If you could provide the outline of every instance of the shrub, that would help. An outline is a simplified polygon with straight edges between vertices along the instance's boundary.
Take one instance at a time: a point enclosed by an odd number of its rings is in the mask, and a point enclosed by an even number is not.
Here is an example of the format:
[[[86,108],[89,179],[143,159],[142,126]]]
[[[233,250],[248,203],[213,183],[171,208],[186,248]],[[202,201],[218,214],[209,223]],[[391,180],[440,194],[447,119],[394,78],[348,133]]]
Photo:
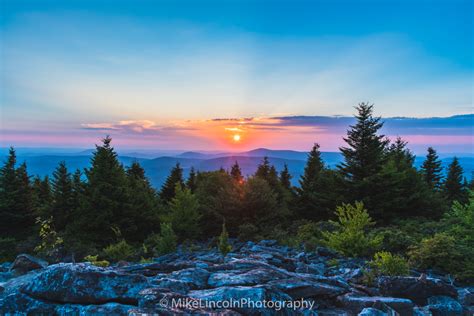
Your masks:
[[[408,249],[411,245],[416,244],[416,239],[407,232],[404,231],[397,227],[386,227],[380,228],[375,230],[376,234],[382,239],[382,248],[392,253],[404,254]]]
[[[222,226],[222,231],[218,239],[218,248],[220,252],[223,256],[225,256],[232,250],[232,246],[229,244],[228,239],[228,235],[225,224],[224,222]]]
[[[255,225],[248,223],[246,223],[239,226],[239,234],[238,236],[239,240],[244,241],[255,241],[261,239],[261,237],[259,234],[259,230]]]
[[[134,255],[134,251],[132,246],[128,244],[125,240],[121,240],[121,241],[115,244],[112,244],[103,249],[104,255],[106,258],[110,260],[115,262],[123,260],[128,260]]]
[[[368,264],[376,271],[377,275],[400,276],[404,276],[409,274],[409,266],[407,261],[402,257],[398,255],[393,255],[392,253],[385,251],[380,251],[375,254],[373,260]]]
[[[58,259],[61,247],[63,246],[63,240],[58,234],[53,227],[52,223],[53,221],[52,217],[44,220],[37,218],[36,221],[40,228],[39,232],[40,244],[34,248],[35,252],[45,258],[54,260]]]
[[[472,260],[474,253],[472,246],[466,245],[454,239],[456,238],[445,233],[438,233],[431,237],[423,239],[420,243],[409,250],[409,256],[411,264],[423,269],[435,269],[441,272],[449,273],[462,280],[470,279],[474,278],[474,264]]]
[[[170,223],[162,223],[160,226],[160,234],[152,234],[145,240],[144,247],[148,252],[152,252],[153,255],[158,256],[170,253],[175,251],[177,246],[177,238],[172,228]]]
[[[300,226],[297,231],[296,239],[298,244],[303,246],[306,251],[314,251],[318,245],[320,245],[324,242],[322,241],[323,237],[322,232],[320,229],[318,224],[313,222],[309,222]]]
[[[380,237],[367,234],[366,231],[369,227],[375,224],[365,209],[362,202],[356,202],[355,205],[345,204],[338,206],[335,213],[338,218],[338,221],[334,223],[338,229],[334,232],[322,232],[326,245],[331,248],[347,256],[356,257],[364,257],[376,251],[380,246],[382,241]]]
[[[109,261],[103,260],[98,260],[98,255],[89,255],[84,258],[84,260],[85,260],[96,266],[101,267],[107,267],[110,265]]]

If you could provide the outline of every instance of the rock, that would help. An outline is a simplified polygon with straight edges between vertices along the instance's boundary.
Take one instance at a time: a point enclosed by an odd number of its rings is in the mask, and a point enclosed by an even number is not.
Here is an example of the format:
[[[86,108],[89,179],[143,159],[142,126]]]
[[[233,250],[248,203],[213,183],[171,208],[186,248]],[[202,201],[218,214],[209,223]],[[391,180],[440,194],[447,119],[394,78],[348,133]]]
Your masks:
[[[10,272],[12,272],[17,275],[24,274],[32,270],[41,269],[45,269],[48,265],[49,264],[45,261],[26,254],[21,254],[17,256],[15,260],[10,267]]]
[[[252,270],[246,271],[237,270],[221,272],[217,272],[210,275],[208,281],[208,285],[211,287],[218,287],[236,285],[255,285],[267,283],[269,281],[288,277],[288,275],[280,272],[276,270],[272,270],[264,268],[257,268]]]
[[[338,299],[342,306],[350,310],[354,313],[360,313],[364,308],[378,306],[376,305],[382,303],[393,309],[401,315],[412,315],[414,306],[412,301],[408,299],[388,297],[372,297],[364,296],[362,297],[354,296],[351,294],[347,294],[338,298]]]
[[[49,301],[61,303],[86,304],[101,304],[112,302],[136,305],[138,293],[143,289],[149,287],[149,283],[147,279],[141,275],[135,274],[123,274],[86,264],[56,264],[44,269],[21,288],[22,292],[34,298]]]
[[[388,316],[388,314],[383,312],[383,311],[373,308],[365,308],[357,315],[360,316]]]
[[[191,289],[188,283],[183,281],[170,278],[158,278],[160,279],[155,279],[151,281],[151,284],[159,288],[165,288],[174,292],[182,294],[185,294],[191,290]]]
[[[347,290],[343,288],[319,282],[310,281],[298,278],[289,278],[287,279],[278,280],[267,283],[267,285],[285,293],[292,297],[293,299],[322,297],[331,298],[347,293]]]
[[[306,264],[302,262],[297,262],[295,272],[300,273],[307,273],[311,274],[324,275],[326,268],[324,264],[322,263],[317,263]]]
[[[4,262],[0,264],[0,272],[8,272],[10,269],[11,263],[9,262]]]
[[[239,306],[233,306],[232,309],[237,311],[246,315],[275,315],[275,309],[263,308],[260,304],[264,301],[280,301],[291,301],[291,297],[283,293],[260,286],[255,287],[241,286],[236,287],[222,287],[214,289],[192,291],[188,294],[190,297],[202,300],[214,302],[230,302],[234,301],[245,302]],[[283,315],[298,315],[297,311],[290,309],[282,309],[277,313]]]
[[[410,299],[419,305],[426,305],[428,298],[432,296],[447,296],[457,298],[457,292],[453,285],[445,283],[438,279],[429,278],[423,279],[412,277],[381,277],[378,281],[378,286],[382,294],[383,295]]]
[[[3,315],[54,315],[55,313],[56,304],[49,304],[40,300],[33,299],[29,296],[19,292],[15,292],[8,295],[0,299],[0,314]]]
[[[59,315],[84,315],[91,316],[114,315],[129,315],[129,312],[136,308],[136,306],[119,304],[117,303],[107,303],[100,305],[84,305],[72,304],[58,305],[54,311]]]
[[[472,288],[462,288],[458,290],[458,295],[460,303],[465,306],[473,306],[474,304],[474,287],[470,287]]]
[[[433,296],[428,299],[428,305],[427,307],[433,316],[463,316],[463,309],[460,303],[450,297],[446,296]]]
[[[0,282],[5,282],[10,279],[14,277],[14,275],[10,272],[0,272]]]
[[[210,273],[206,270],[201,268],[189,268],[184,270],[175,271],[170,274],[170,277],[181,281],[186,283],[192,289],[202,289],[207,287],[207,285]]]
[[[262,240],[257,243],[262,246],[269,247],[275,246],[277,245],[277,241],[275,240]]]

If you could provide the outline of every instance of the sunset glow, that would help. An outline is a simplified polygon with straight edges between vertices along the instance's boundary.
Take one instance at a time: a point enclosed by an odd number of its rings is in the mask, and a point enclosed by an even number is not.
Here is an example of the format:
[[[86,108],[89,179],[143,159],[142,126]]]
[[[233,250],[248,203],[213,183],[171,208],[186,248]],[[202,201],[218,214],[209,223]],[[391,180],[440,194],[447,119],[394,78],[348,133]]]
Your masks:
[[[233,135],[233,138],[234,142],[239,142],[241,138],[242,137],[238,134],[234,134],[236,135]]]

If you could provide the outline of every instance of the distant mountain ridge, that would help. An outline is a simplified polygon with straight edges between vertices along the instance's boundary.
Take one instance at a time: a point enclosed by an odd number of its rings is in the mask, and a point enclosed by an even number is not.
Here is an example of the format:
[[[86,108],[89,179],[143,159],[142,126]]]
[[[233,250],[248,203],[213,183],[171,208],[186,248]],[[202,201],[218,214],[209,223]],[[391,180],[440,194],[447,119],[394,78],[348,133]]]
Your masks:
[[[303,173],[308,153],[290,150],[274,150],[263,148],[258,148],[253,150],[236,153],[227,152],[213,153],[194,151],[185,152],[174,155],[165,155],[154,158],[150,157],[152,153],[129,152],[125,155],[119,155],[120,162],[125,166],[130,165],[133,161],[137,161],[142,165],[155,188],[161,187],[170,170],[176,163],[180,163],[186,177],[192,167],[200,171],[212,171],[221,168],[228,170],[237,161],[241,167],[243,174],[247,176],[253,174],[265,155],[279,172],[286,163],[293,177],[292,181],[294,185],[298,185],[298,180]],[[30,152],[18,153],[18,163],[26,161],[29,174],[43,176],[52,174],[54,170],[61,161],[65,161],[71,173],[78,169],[82,170],[90,166],[91,150],[83,150],[74,154],[69,152],[65,153],[45,154],[34,155]],[[344,160],[340,152],[321,152],[322,158],[329,167],[334,168]],[[474,171],[474,156],[458,157],[463,168],[465,176],[470,180]],[[452,156],[441,159],[445,169],[451,161]],[[415,158],[415,166],[419,167],[425,158],[421,156]],[[7,157],[3,151],[0,155],[2,162]]]

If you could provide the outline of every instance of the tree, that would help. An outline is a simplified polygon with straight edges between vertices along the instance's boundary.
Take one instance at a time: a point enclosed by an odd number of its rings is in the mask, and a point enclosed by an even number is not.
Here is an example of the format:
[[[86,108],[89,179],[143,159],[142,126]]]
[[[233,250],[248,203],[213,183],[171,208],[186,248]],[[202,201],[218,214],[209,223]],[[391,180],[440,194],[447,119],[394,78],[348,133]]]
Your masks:
[[[297,212],[300,217],[311,220],[319,220],[328,219],[331,215],[339,199],[338,195],[338,191],[336,187],[337,179],[333,171],[326,168],[323,161],[319,150],[320,146],[316,143],[308,155],[308,157],[304,172],[299,181],[300,186],[297,190],[298,196],[298,203]]]
[[[236,162],[232,165],[230,173],[231,176],[234,181],[240,184],[242,184],[244,179],[242,173],[241,169],[237,161],[234,161]]]
[[[450,205],[455,201],[459,201],[461,203],[467,203],[468,199],[468,194],[467,189],[464,184],[463,177],[463,170],[457,158],[458,157],[454,157],[451,163],[448,167],[448,171],[446,179],[444,183],[444,194]]]
[[[49,177],[45,176],[42,180],[38,175],[33,182],[32,188],[34,196],[35,204],[34,208],[35,208],[37,214],[43,218],[47,217],[50,211],[51,205],[53,200],[51,187]]]
[[[137,161],[135,161],[127,168],[126,172],[128,191],[128,200],[130,207],[126,209],[126,216],[120,220],[119,226],[122,227],[122,236],[129,241],[141,242],[159,226],[160,220],[159,222],[158,201],[156,192],[152,187],[148,179],[145,174],[145,171]]]
[[[160,192],[160,198],[166,203],[167,203],[172,200],[175,195],[175,187],[177,183],[183,188],[184,188],[183,172],[183,169],[181,168],[179,163],[176,163],[175,167],[173,167],[163,186]]]
[[[10,238],[14,238],[18,240],[24,240],[32,233],[32,229],[35,222],[35,216],[33,208],[33,196],[29,178],[25,164],[20,165],[16,170],[16,153],[12,146],[9,151],[9,155],[3,166],[0,170],[0,237]]]
[[[361,103],[357,106],[356,125],[351,125],[344,140],[348,146],[340,148],[344,158],[344,162],[339,165],[339,169],[346,182],[345,196],[351,201],[363,201],[366,206],[371,213],[381,217],[383,210],[378,208],[380,201],[379,195],[390,188],[380,187],[380,173],[386,161],[386,157],[385,153],[388,142],[384,135],[377,134],[383,125],[380,117],[373,117],[373,106],[366,103]]]
[[[171,223],[173,230],[181,241],[196,238],[199,232],[199,222],[201,217],[198,211],[199,209],[199,202],[197,198],[189,189],[185,188],[184,189],[177,183],[175,187],[175,197],[169,202],[169,213],[164,216],[164,222],[168,222]]]
[[[190,193],[194,193],[194,192],[196,188],[196,173],[194,167],[191,167],[189,175],[186,183],[186,187],[192,192]]]
[[[429,186],[432,190],[436,190],[440,188],[441,184],[442,176],[441,174],[442,170],[442,166],[438,156],[435,150],[431,147],[429,147],[427,156],[421,167],[421,170],[424,180]]]
[[[229,244],[228,237],[228,233],[226,229],[225,222],[222,225],[222,231],[218,238],[218,247],[219,251],[224,257],[232,250],[232,246]]]
[[[61,161],[53,173],[52,184],[53,201],[51,208],[50,216],[52,216],[52,224],[57,232],[63,231],[69,221],[72,212],[76,206],[73,196],[73,190],[71,174],[68,171],[65,162]]]
[[[269,176],[271,167],[268,157],[265,156],[262,161],[258,166],[256,171],[255,176],[268,181]]]
[[[292,176],[289,171],[288,168],[287,164],[285,162],[283,170],[280,173],[280,182],[283,187],[290,192],[294,191],[293,190],[291,183]]]
[[[120,222],[130,208],[127,182],[127,178],[123,167],[118,160],[116,153],[111,145],[111,138],[108,136],[103,140],[101,145],[96,145],[96,149],[91,159],[91,168],[85,170],[87,181],[84,187],[84,192],[80,206],[74,214],[74,218],[69,226],[70,231],[68,235],[75,241],[79,241],[82,247],[95,247],[102,248],[117,241],[117,236],[116,231],[126,231],[125,223]]]

